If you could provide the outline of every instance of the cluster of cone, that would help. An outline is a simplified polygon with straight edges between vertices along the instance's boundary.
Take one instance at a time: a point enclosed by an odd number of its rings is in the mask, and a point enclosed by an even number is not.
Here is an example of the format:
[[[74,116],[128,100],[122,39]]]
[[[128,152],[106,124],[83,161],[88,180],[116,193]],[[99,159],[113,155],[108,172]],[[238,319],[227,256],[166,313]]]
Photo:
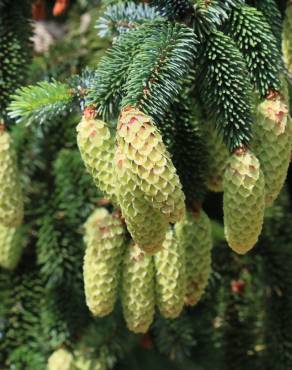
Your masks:
[[[185,212],[185,199],[179,178],[158,130],[153,124],[151,118],[138,110],[131,107],[122,111],[117,129],[116,144],[106,123],[94,118],[95,110],[87,108],[81,121],[77,127],[77,140],[81,155],[88,170],[91,174],[98,188],[105,192],[112,203],[119,206],[126,221],[127,227],[134,241],[145,252],[153,254],[160,250],[170,223],[174,223],[183,219]]]
[[[180,315],[184,305],[195,305],[202,295],[207,284],[211,268],[211,226],[207,216],[202,210],[194,215],[185,209],[185,199],[177,173],[160,135],[151,118],[135,108],[129,107],[121,112],[115,141],[112,137],[109,127],[105,122],[95,119],[94,109],[86,109],[83,117],[77,128],[77,141],[83,159],[96,184],[121,211],[110,213],[103,207],[94,211],[85,224],[85,239],[84,277],[86,302],[93,315],[102,317],[112,312],[116,300],[119,294],[128,328],[134,332],[146,332],[152,322],[156,306],[165,318],[174,318]]]
[[[271,206],[278,195],[284,183],[286,177],[291,155],[292,131],[291,121],[285,99],[280,93],[273,92],[266,99],[257,106],[255,120],[253,128],[253,139],[249,147],[238,148],[233,154],[229,155],[222,141],[215,136],[214,132],[208,135],[209,143],[209,153],[212,163],[207,185],[211,191],[224,191],[224,222],[226,238],[231,248],[239,254],[243,254],[250,250],[256,243],[262,228],[265,208]]]
[[[17,167],[16,154],[13,147],[13,143],[10,135],[5,129],[4,124],[0,124],[0,267],[7,269],[14,269],[17,265],[20,259],[22,251],[21,234],[20,227],[23,217],[23,200],[18,171]]]
[[[119,212],[110,213],[104,208],[98,208],[90,216],[85,225],[85,238],[86,249],[84,261],[84,278],[86,301],[89,308],[93,315],[102,317],[112,312],[118,295],[120,295],[125,319],[129,329],[137,333],[142,333],[147,331],[152,322],[156,306],[165,318],[176,318],[181,312],[184,305],[193,305],[197,303],[202,295],[207,284],[211,268],[211,226],[207,215],[202,211],[195,215],[187,212],[182,221],[178,222],[174,227],[169,227],[161,248],[154,256],[142,250],[128,235],[123,218]]]
[[[78,143],[81,154],[98,187],[103,190],[114,204],[119,206],[134,243],[145,253],[154,254],[161,250],[162,245],[166,242],[170,224],[178,223],[185,219],[185,199],[178,175],[160,135],[151,118],[134,107],[126,107],[120,115],[114,140],[107,123],[96,119],[94,110],[88,108],[78,126]],[[230,155],[223,142],[211,126],[206,125],[210,160],[210,171],[207,181],[207,185],[211,191],[224,191],[224,219],[226,239],[233,250],[241,254],[245,253],[255,245],[262,228],[265,207],[269,206],[274,202],[284,183],[290,161],[292,128],[284,97],[279,92],[273,92],[262,102],[257,107],[253,131],[253,140],[248,147],[240,147]]]
[[[94,109],[87,108],[77,128],[77,141],[84,163],[99,188],[103,190],[116,208],[122,210],[110,213],[104,208],[98,209],[90,216],[85,226],[85,236],[86,250],[84,264],[85,293],[88,306],[93,314],[101,317],[112,312],[117,297],[119,284],[124,316],[130,330],[137,332],[146,332],[152,321],[156,305],[164,318],[177,318],[185,304],[194,305],[200,298],[207,284],[211,262],[211,232],[209,219],[202,210],[197,215],[185,209],[185,199],[179,178],[160,134],[150,117],[133,107],[126,107],[119,117],[115,140],[106,122],[96,119]],[[214,161],[206,185],[214,191],[224,191],[224,222],[226,238],[231,248],[238,253],[244,254],[255,245],[262,228],[265,207],[271,205],[279,193],[284,183],[290,159],[292,129],[283,95],[275,93],[258,105],[251,148],[240,147],[231,156],[211,127],[207,127],[209,143],[209,154]]]

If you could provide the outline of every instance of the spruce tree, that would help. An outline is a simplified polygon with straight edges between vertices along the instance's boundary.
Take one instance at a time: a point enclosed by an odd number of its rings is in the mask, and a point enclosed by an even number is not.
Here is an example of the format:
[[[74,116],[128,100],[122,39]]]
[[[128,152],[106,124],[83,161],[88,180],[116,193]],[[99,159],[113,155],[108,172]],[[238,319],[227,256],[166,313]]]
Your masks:
[[[0,0],[0,282],[0,368],[34,370],[81,369],[148,368],[185,370],[243,368],[248,365],[254,368],[288,370],[291,363],[289,351],[289,297],[292,283],[289,271],[289,246],[287,198],[280,196],[280,216],[276,202],[287,175],[292,141],[287,92],[283,86],[289,83],[291,52],[289,3],[284,24],[281,14],[283,5],[273,0],[211,0],[89,1],[87,7],[96,24],[90,27],[92,34],[80,34],[57,43],[62,62],[57,67],[51,49],[43,59],[49,65],[41,79],[27,74],[32,52],[31,38],[30,1]],[[72,20],[64,14],[60,18],[79,26],[82,1],[73,1],[60,12],[61,1],[54,8],[55,17],[72,10]],[[94,40],[92,50],[79,50],[84,39]],[[96,50],[104,49],[94,63],[82,53],[96,55]],[[219,202],[210,205],[210,192],[216,192]],[[70,58],[76,63],[74,70],[66,68]],[[213,216],[224,211],[224,218],[214,221]],[[69,58],[62,52],[73,47]],[[146,347],[150,353],[143,364]],[[264,315],[261,310],[261,302],[265,303]],[[288,327],[284,328],[284,313]]]

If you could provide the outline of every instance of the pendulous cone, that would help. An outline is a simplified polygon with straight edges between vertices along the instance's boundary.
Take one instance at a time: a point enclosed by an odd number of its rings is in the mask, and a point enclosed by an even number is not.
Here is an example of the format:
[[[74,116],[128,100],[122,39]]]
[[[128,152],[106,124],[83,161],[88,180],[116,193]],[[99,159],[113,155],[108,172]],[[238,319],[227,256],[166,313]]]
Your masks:
[[[132,179],[142,191],[146,200],[150,201],[155,209],[159,210],[165,217],[167,221],[173,223],[179,221],[183,217],[185,210],[185,198],[180,181],[169,154],[162,140],[161,135],[153,123],[152,119],[136,108],[132,107],[128,107],[122,110],[117,127],[117,141],[120,152],[125,156],[124,165]]]
[[[88,219],[85,225],[85,235],[84,239],[86,244],[86,248],[84,260],[84,281],[86,302],[93,315],[102,317],[112,312],[116,300],[118,283],[120,278],[121,266],[125,242],[125,230],[121,220],[118,214],[110,214],[103,208],[96,210]]]
[[[179,316],[183,308],[184,302],[184,297],[186,292],[185,255],[185,250],[182,244],[177,239],[173,230],[171,228],[167,233],[161,250],[154,256],[155,270],[155,279],[156,283],[155,287],[156,295],[156,300],[160,313],[166,318],[175,318]]]
[[[114,140],[106,123],[95,118],[95,111],[88,108],[84,111],[83,117],[77,127],[77,141],[81,156],[88,171],[91,175],[97,187],[114,203],[116,202],[116,182],[114,164],[114,153],[115,149]]]
[[[24,210],[23,207],[23,199],[20,181],[20,177],[18,172],[16,158],[16,154],[13,147],[12,140],[9,133],[4,129],[4,125],[0,125],[0,224],[7,227],[17,227],[22,223]]]
[[[224,224],[225,235],[229,245],[234,251],[240,254],[244,254],[250,250],[256,243],[262,228],[265,205],[265,185],[264,176],[261,170],[259,161],[255,155],[250,151],[244,148],[238,148],[230,158],[229,162],[224,175],[224,194],[223,198]]]
[[[156,209],[154,209],[152,203],[146,200],[142,191],[139,186],[139,182],[134,180],[125,165],[126,158],[120,151],[118,147],[115,158],[116,164],[116,170],[118,182],[117,188],[118,192],[118,199],[121,210],[126,222],[128,231],[137,245],[146,252],[150,254],[154,254],[161,249],[165,236],[168,227],[168,223],[163,215]]]
[[[128,329],[136,333],[143,333],[147,332],[153,320],[155,307],[154,267],[153,257],[142,251],[137,245],[131,244],[128,247],[124,257],[122,275],[121,298],[124,316]]]
[[[200,210],[199,214],[193,214],[188,211],[183,221],[175,225],[175,232],[177,237],[178,243],[180,243],[185,251],[186,269],[186,293],[184,297],[185,303],[187,305],[193,306],[197,304],[201,298],[206,288],[211,271],[211,251],[212,245],[211,224],[209,218],[203,210]]]
[[[271,206],[283,187],[287,174],[291,154],[290,137],[288,119],[288,109],[283,98],[279,95],[265,100],[258,105],[256,122],[254,124],[254,139],[252,143],[252,149],[259,160],[261,165],[261,168],[265,177],[265,198],[266,206]]]
[[[23,247],[22,246],[22,239],[21,234],[19,229],[15,228],[8,228],[4,226],[0,225],[0,266],[6,269],[13,270],[17,265],[21,257]]]

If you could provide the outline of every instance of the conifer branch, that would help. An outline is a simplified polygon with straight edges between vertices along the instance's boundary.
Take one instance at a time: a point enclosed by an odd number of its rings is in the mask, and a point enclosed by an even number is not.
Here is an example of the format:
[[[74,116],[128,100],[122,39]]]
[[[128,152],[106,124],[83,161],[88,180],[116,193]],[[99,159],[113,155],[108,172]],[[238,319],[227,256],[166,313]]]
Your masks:
[[[262,14],[254,8],[244,5],[233,10],[226,26],[226,33],[235,40],[236,44],[243,55],[249,72],[252,84],[257,88],[262,98],[268,95],[269,90],[278,91],[280,87],[279,75],[282,65],[281,56],[278,50],[276,40],[272,33],[268,24]],[[248,37],[246,36],[248,32]]]
[[[96,105],[97,113],[105,119],[108,119],[118,113],[120,104],[123,94],[123,86],[126,80],[131,62],[145,36],[139,29],[130,31],[121,35],[111,49],[109,49],[98,65],[91,85],[86,96],[86,105]]]
[[[149,25],[147,30],[148,36],[141,46],[139,51],[135,56],[129,70],[129,74],[125,86],[125,90],[126,94],[122,102],[122,106],[132,105],[137,107],[146,113],[157,118],[162,118],[172,102],[180,93],[182,89],[182,83],[189,74],[194,66],[194,59],[196,55],[197,40],[192,30],[184,25],[167,23]]]
[[[176,101],[172,104],[169,111],[164,118],[159,124],[163,137],[168,149],[172,156],[172,160],[177,170],[183,189],[186,199],[187,204],[191,207],[196,203],[200,203],[204,198],[206,191],[206,178],[208,171],[208,155],[206,145],[203,134],[192,106],[194,102],[190,99],[184,96]]]
[[[215,120],[218,130],[222,132],[224,141],[231,151],[240,146],[248,143],[251,137],[251,131],[252,117],[250,101],[250,87],[246,79],[247,71],[241,55],[232,39],[220,32],[216,31],[211,34],[206,43],[201,59],[200,67],[198,70],[198,77],[196,85],[199,92],[200,100],[203,108],[209,115],[211,120]]]
[[[194,13],[193,10],[193,6],[191,1],[187,0],[153,0],[149,3],[152,5],[157,9],[162,16],[166,17],[170,20],[185,21],[192,19]]]
[[[168,356],[173,360],[181,358],[190,354],[191,349],[195,346],[195,341],[194,337],[195,335],[193,327],[190,322],[190,317],[186,315],[181,315],[178,319],[172,320],[167,320],[161,317],[156,320],[154,327],[155,342],[158,348],[161,353]]]
[[[227,19],[229,15],[232,8],[238,4],[242,3],[242,0],[197,0],[194,6],[194,10],[193,27],[196,34],[201,40],[205,39],[209,34],[219,28]]]
[[[33,266],[30,266],[30,271],[19,272],[13,279],[9,312],[7,318],[5,330],[2,334],[2,344],[6,352],[5,367],[10,368],[26,368],[31,369],[35,366],[42,369],[45,362],[45,355],[41,350],[41,344],[43,339],[41,329],[39,312],[38,308],[42,298],[42,281],[40,276]]]
[[[14,119],[19,123],[24,121],[27,125],[33,122],[37,122],[41,124],[48,120],[53,118],[70,109],[73,99],[73,95],[70,90],[68,85],[66,84],[55,81],[50,82],[44,81],[34,86],[25,87],[18,89],[12,97],[13,100],[8,109],[9,111],[9,116]]]
[[[265,361],[265,367],[268,369],[289,369],[292,365],[291,347],[292,335],[292,324],[291,315],[287,314],[291,311],[292,303],[291,297],[292,291],[292,259],[291,246],[292,240],[291,236],[292,218],[291,210],[289,207],[288,193],[284,190],[275,204],[267,210],[265,223],[262,236],[259,242],[260,246],[259,252],[262,257],[262,264],[263,272],[262,281],[267,287],[265,298],[266,315],[265,316],[264,334],[266,338]]]
[[[20,2],[8,1],[2,1],[0,15],[0,72],[0,115],[5,119],[7,114],[6,109],[11,99],[11,94],[24,83],[27,75],[27,68],[31,60],[32,42],[31,43],[32,29],[30,21],[31,11],[31,2],[28,0],[24,0]]]
[[[128,2],[124,3],[118,3],[114,5],[108,7],[101,18],[97,22],[95,27],[98,31],[99,37],[112,37],[117,36],[124,32],[137,28],[147,20],[153,20],[159,18],[159,14],[157,13],[155,9],[147,4],[137,4],[133,2]]]
[[[262,12],[271,28],[274,35],[277,41],[277,45],[280,52],[281,51],[282,35],[282,17],[278,6],[275,1],[276,0],[248,0],[247,3],[252,6],[256,7],[258,10]]]
[[[218,29],[228,17],[230,10],[235,6],[243,2],[242,0],[198,0],[194,2],[187,0],[152,0],[151,5],[155,6],[162,16],[166,17],[171,21],[177,21],[182,22],[193,28],[198,38],[202,40],[214,30]]]
[[[79,152],[74,150],[61,150],[54,164],[55,183],[51,201],[48,205],[41,221],[41,226],[38,233],[37,250],[38,263],[40,266],[42,274],[48,287],[52,288],[61,285],[64,287],[70,287],[71,292],[75,286],[77,292],[82,280],[81,267],[82,263],[83,247],[82,239],[79,228],[88,215],[92,208],[90,201],[95,202],[97,195],[90,176],[86,174]],[[72,227],[74,231],[72,234]]]

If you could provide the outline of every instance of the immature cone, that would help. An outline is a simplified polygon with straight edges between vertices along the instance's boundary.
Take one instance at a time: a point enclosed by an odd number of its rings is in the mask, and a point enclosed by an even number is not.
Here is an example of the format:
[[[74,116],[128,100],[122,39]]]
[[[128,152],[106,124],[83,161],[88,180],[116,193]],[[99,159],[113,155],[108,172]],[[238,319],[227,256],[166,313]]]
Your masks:
[[[214,192],[223,192],[223,180],[224,172],[228,162],[229,154],[228,150],[222,139],[213,127],[209,124],[206,131],[206,142],[207,144],[209,157],[208,168],[207,185],[208,189]]]
[[[117,141],[121,152],[125,157],[124,165],[129,174],[132,179],[143,192],[145,199],[151,202],[154,208],[160,211],[166,218],[170,222],[176,222],[183,218],[185,210],[185,199],[180,181],[168,152],[162,140],[160,133],[154,125],[151,118],[135,108],[129,107],[121,112],[117,129]]]
[[[132,331],[136,333],[146,333],[153,320],[155,304],[154,277],[154,265],[152,257],[143,252],[137,245],[130,244],[124,257],[124,261],[123,265],[121,295],[124,316],[128,327]]]
[[[277,197],[283,185],[286,178],[290,159],[291,147],[289,130],[287,121],[288,111],[287,106],[279,94],[275,97],[264,101],[258,106],[257,113],[257,118],[254,124],[254,139],[252,148],[261,163],[261,168],[265,177],[266,206],[270,206]]]
[[[101,317],[107,315],[113,310],[116,298],[122,260],[122,256],[124,251],[124,228],[120,219],[117,214],[110,214],[104,209],[97,209],[89,218],[85,225],[86,232],[84,237],[86,245],[86,250],[84,260],[84,281],[86,302],[93,315]]]
[[[0,124],[0,224],[1,224],[7,227],[15,227],[21,224],[23,217],[23,200],[18,170],[16,160],[16,154],[12,146],[12,141],[8,132],[4,130],[4,126]]]
[[[106,123],[100,120],[94,119],[95,112],[93,109],[87,108],[85,111],[81,121],[77,127],[77,141],[80,152],[85,165],[88,171],[92,176],[97,187],[106,194],[106,196],[114,202],[116,202],[116,181],[113,161],[114,159],[114,140]]]
[[[230,158],[229,162],[224,175],[224,194],[223,201],[224,215],[225,235],[229,245],[234,251],[240,254],[244,254],[252,248],[257,241],[262,228],[264,214],[265,200],[265,188],[264,177],[260,167],[259,161],[252,152],[241,148],[236,151]]]
[[[0,267],[7,269],[14,269],[17,265],[20,259],[22,252],[21,233],[15,228],[8,228],[4,226],[0,225]]]
[[[55,350],[49,358],[48,361],[48,370],[70,370],[72,365],[73,360],[73,356],[70,352],[66,350],[61,348],[62,349]]]
[[[153,254],[157,252],[162,246],[168,226],[168,223],[163,215],[158,210],[153,208],[152,203],[146,200],[142,191],[139,186],[139,182],[134,180],[125,165],[125,156],[121,154],[118,147],[115,158],[116,164],[118,198],[122,213],[126,221],[128,231],[129,231],[133,239],[139,247],[148,253]]]
[[[163,244],[162,250],[154,256],[156,280],[156,287],[155,285],[157,304],[162,315],[167,318],[175,318],[179,316],[183,308],[184,302],[184,297],[186,293],[185,256],[185,250],[181,243],[179,243],[172,229],[166,233],[166,238]]]
[[[211,225],[208,217],[202,209],[198,215],[194,215],[188,212],[182,222],[175,224],[175,232],[177,237],[178,243],[180,243],[185,252],[186,268],[186,285],[185,304],[191,306],[196,305],[201,298],[206,288],[211,271],[211,252],[212,244]]]

